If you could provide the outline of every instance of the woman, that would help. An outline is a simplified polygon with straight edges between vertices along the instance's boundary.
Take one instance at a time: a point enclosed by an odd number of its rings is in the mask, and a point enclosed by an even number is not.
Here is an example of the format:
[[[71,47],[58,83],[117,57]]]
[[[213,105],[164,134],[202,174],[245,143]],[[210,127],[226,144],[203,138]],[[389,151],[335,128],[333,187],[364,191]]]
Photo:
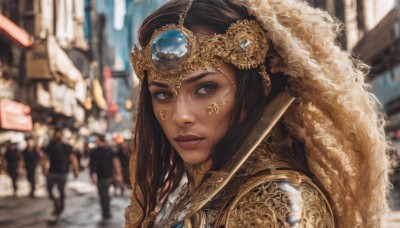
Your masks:
[[[385,153],[389,147],[384,134],[384,118],[381,114],[381,107],[374,96],[366,90],[369,86],[363,81],[369,67],[355,60],[336,45],[336,36],[340,26],[326,13],[313,8],[299,0],[235,0],[198,0],[190,1],[176,0],[168,2],[145,20],[139,32],[140,48],[136,47],[131,56],[135,71],[141,81],[141,88],[134,142],[135,154],[131,161],[133,192],[130,205],[126,211],[126,227],[299,227],[379,227],[386,209],[385,194],[387,183],[387,159]],[[187,181],[183,188],[179,187],[185,176]],[[178,191],[177,199],[172,199]]]

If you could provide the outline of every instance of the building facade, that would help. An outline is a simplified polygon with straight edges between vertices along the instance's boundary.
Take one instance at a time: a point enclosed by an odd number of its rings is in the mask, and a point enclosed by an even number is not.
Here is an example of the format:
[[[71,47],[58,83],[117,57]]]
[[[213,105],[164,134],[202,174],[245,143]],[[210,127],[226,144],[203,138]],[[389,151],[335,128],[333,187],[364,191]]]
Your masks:
[[[23,141],[25,136],[31,134],[39,138],[45,144],[53,128],[60,127],[68,130],[69,134],[76,137],[87,136],[94,133],[118,133],[128,137],[133,125],[132,116],[138,91],[138,81],[131,67],[129,55],[136,40],[137,31],[145,17],[157,8],[164,0],[48,0],[0,0],[0,131],[0,145],[8,140]],[[14,108],[2,108],[6,106]]]

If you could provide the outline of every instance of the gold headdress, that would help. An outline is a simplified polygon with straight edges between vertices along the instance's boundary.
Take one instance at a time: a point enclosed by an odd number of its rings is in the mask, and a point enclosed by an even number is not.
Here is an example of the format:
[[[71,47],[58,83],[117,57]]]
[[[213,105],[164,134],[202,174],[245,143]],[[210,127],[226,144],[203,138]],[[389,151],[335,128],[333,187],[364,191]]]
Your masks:
[[[209,66],[215,68],[219,67],[222,63],[227,62],[232,64],[240,69],[252,69],[263,65],[269,48],[269,42],[266,36],[266,32],[257,21],[251,20],[240,20],[232,24],[227,30],[225,34],[218,34],[210,36],[206,35],[195,34],[183,26],[183,17],[178,25],[174,24],[169,24],[155,31],[151,38],[150,43],[141,50],[135,45],[134,50],[131,54],[131,61],[136,74],[142,79],[145,71],[150,71],[155,79],[162,79],[171,83],[177,87],[185,75],[192,72]]]

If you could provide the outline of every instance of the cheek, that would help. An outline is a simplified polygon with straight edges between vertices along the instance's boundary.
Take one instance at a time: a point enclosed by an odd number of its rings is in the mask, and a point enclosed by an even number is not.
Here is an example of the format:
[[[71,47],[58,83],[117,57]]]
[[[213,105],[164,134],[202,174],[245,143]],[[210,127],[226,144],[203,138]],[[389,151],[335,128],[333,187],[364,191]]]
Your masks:
[[[229,98],[229,102],[227,102],[224,106],[220,108],[218,113],[210,115],[207,115],[208,125],[209,123],[210,128],[214,128],[215,129],[214,134],[214,142],[218,142],[226,133],[228,130],[230,126],[233,113],[234,106],[234,102],[232,100],[232,94]]]
[[[168,117],[169,119],[171,114],[169,108],[167,107],[153,102],[153,113],[162,129],[168,137],[167,130],[171,128],[167,125],[171,123],[171,121],[168,121]]]
[[[153,108],[153,112],[156,118],[160,124],[161,125],[163,121],[167,119],[169,111],[168,107],[167,107],[164,105],[162,105],[153,101],[152,104]]]

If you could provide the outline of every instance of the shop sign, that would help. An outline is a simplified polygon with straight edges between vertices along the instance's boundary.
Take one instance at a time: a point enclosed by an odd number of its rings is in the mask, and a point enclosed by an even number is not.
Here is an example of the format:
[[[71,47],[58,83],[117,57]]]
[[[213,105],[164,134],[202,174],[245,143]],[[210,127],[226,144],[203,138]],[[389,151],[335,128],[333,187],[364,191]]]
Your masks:
[[[28,78],[43,79],[52,79],[59,76],[61,80],[70,87],[74,88],[76,82],[83,79],[81,73],[75,66],[53,36],[49,36],[46,40],[41,41],[35,44],[33,48],[26,53],[26,69]]]
[[[110,67],[104,67],[103,72],[103,84],[105,88],[106,100],[108,105],[111,105],[113,102],[113,86],[112,71]]]
[[[30,107],[26,105],[14,101],[8,100],[0,100],[0,124],[2,129],[16,130],[23,131],[31,131],[33,127],[32,123],[32,119],[30,115]]]
[[[0,13],[0,22],[1,20],[0,27],[0,31],[1,31],[14,41],[15,41],[19,44],[25,47],[29,47],[32,46],[32,37],[23,29],[17,25],[7,17],[4,15]]]
[[[47,49],[47,42],[45,41],[41,41],[37,43],[36,42],[32,49],[27,51],[26,56],[26,74],[28,78],[39,79],[49,79],[53,78],[53,76],[50,71],[49,66],[49,61]]]

